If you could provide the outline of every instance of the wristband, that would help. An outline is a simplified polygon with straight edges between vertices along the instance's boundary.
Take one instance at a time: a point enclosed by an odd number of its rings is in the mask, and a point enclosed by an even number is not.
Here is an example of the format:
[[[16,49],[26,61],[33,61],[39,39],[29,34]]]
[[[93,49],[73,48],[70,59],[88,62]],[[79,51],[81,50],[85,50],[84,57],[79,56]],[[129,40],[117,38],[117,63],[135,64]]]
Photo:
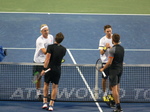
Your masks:
[[[103,47],[103,48],[104,53],[107,49],[107,47]]]
[[[48,69],[43,67],[43,70],[47,70]]]

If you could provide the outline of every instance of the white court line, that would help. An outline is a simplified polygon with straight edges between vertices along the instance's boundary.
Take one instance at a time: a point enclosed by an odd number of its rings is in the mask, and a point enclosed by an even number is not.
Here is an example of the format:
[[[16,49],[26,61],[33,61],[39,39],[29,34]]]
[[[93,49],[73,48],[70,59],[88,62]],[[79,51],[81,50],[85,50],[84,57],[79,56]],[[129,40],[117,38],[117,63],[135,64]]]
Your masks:
[[[125,51],[150,51],[150,49],[125,49]],[[100,50],[98,49],[81,49],[73,48],[69,48],[69,50]]]
[[[35,50],[35,48],[10,48],[4,47],[4,49],[8,49],[21,50]],[[150,51],[150,49],[125,49],[125,51]],[[89,49],[75,48],[67,48],[70,50],[100,50],[98,49]]]
[[[95,102],[95,103],[97,106],[99,110],[99,112],[103,112],[99,104],[95,98],[93,92],[92,94],[92,90],[91,90],[89,85],[88,84],[81,71],[79,67],[77,65],[76,67],[81,77],[84,82],[92,97]],[[72,54],[68,48],[67,51],[72,60],[74,64],[77,64]]]
[[[150,14],[119,14],[111,13],[113,14],[107,13],[63,13],[49,12],[0,12],[1,13],[12,13],[25,14],[47,14],[52,15],[50,14],[55,15],[55,14],[62,15],[111,15],[114,16],[112,15],[119,16],[125,15],[132,16],[150,16]]]

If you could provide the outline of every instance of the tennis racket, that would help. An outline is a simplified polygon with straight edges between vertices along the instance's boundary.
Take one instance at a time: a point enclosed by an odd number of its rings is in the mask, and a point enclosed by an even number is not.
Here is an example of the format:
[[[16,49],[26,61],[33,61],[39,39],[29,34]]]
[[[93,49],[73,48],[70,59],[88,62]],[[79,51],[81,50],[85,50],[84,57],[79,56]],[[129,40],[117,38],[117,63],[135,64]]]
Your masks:
[[[96,65],[95,66],[98,71],[100,71],[100,70],[102,67],[102,63],[101,59],[99,59],[96,61]],[[106,77],[106,73],[105,75],[104,71],[102,71],[102,75],[105,77]]]
[[[38,81],[42,76],[40,72],[35,72],[33,78],[32,82],[35,83],[39,82]],[[46,74],[49,70],[50,72],[50,68],[46,70],[45,71]]]

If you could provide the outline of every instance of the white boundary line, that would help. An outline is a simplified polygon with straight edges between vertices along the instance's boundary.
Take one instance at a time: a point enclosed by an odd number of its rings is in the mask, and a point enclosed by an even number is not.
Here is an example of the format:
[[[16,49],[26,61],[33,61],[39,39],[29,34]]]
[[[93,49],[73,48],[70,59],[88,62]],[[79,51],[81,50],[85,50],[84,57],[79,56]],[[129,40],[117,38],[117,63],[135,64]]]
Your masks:
[[[92,97],[95,102],[95,103],[97,106],[100,112],[103,112],[99,104],[95,98],[93,92],[92,94],[92,90],[91,90],[89,85],[88,84],[81,71],[79,67],[77,65],[76,68],[80,75],[86,86],[90,93]],[[68,48],[67,51],[74,64],[77,64],[72,54]]]
[[[150,49],[125,49],[125,51],[150,51]],[[73,48],[69,48],[69,50],[100,50],[98,49],[81,49]]]
[[[7,49],[20,50],[35,50],[35,48],[9,48],[5,47],[2,49]],[[125,51],[150,51],[150,49],[125,49]],[[98,49],[89,49],[75,48],[67,48],[70,50],[78,50],[76,51],[83,50],[100,50]]]
[[[0,12],[1,13],[16,13],[20,14],[18,13],[22,14],[20,13],[25,14],[52,14],[56,15],[54,14],[65,15],[117,15],[115,16],[120,15],[118,16],[123,15],[136,16],[150,16],[150,14],[119,14],[111,13],[113,14],[105,13],[63,13],[49,12]]]

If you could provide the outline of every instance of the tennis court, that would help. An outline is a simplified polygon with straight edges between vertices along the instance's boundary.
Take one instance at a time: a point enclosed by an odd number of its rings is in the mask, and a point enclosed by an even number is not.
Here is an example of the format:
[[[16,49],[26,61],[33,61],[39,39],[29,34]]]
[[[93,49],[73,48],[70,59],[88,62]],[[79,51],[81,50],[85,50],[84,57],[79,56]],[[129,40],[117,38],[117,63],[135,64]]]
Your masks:
[[[126,50],[125,59],[125,64],[141,64],[144,66],[136,67],[130,66],[125,68],[123,79],[121,94],[122,107],[125,112],[148,112],[150,109],[150,91],[149,80],[150,82],[149,73],[149,61],[150,50],[149,41],[150,15],[149,0],[137,0],[135,5],[135,0],[126,1],[114,0],[113,2],[110,0],[106,1],[98,0],[92,0],[87,2],[78,0],[62,0],[61,2],[48,0],[44,2],[40,1],[35,4],[35,0],[25,1],[27,0],[10,0],[6,1],[2,0],[0,10],[0,39],[1,45],[8,49],[8,56],[2,61],[10,64],[0,64],[0,72],[1,77],[0,84],[0,111],[3,112],[43,112],[47,110],[41,109],[42,102],[38,102],[35,97],[35,88],[31,81],[32,77],[31,76],[32,66],[28,65],[15,65],[24,62],[32,64],[35,47],[35,40],[40,35],[39,26],[44,23],[48,24],[52,35],[54,35],[60,31],[64,33],[65,39],[62,44],[67,47],[77,64],[95,64],[95,62],[99,57],[98,44],[100,37],[104,36],[103,30],[103,26],[107,24],[111,24],[113,28],[113,33],[119,33],[122,37],[121,41]],[[87,112],[91,111],[96,112],[110,112],[113,110],[107,107],[105,103],[101,102],[101,86],[99,92],[99,102],[93,102],[91,95],[85,84],[85,83],[80,75],[83,75],[93,92],[95,84],[95,72],[94,65],[86,67],[81,65],[79,68],[82,72],[81,74],[76,67],[64,66],[63,71],[63,75],[59,89],[58,100],[55,105],[54,112],[81,112],[85,111]],[[64,59],[66,60],[64,64],[73,64],[73,61],[68,52]],[[30,4],[35,5],[31,8]],[[142,73],[143,77],[140,77]],[[100,74],[99,79],[101,80]]]
[[[8,54],[12,54],[7,56],[4,60],[4,62],[33,62],[33,57],[35,49],[35,44],[36,38],[40,35],[39,28],[40,24],[46,23],[49,25],[51,34],[55,36],[55,34],[61,31],[65,34],[65,39],[62,44],[68,48],[72,54],[74,58],[78,64],[94,64],[99,57],[98,47],[99,39],[104,35],[103,28],[104,24],[111,24],[113,28],[113,33],[117,32],[122,36],[121,41],[126,51],[125,56],[125,60],[124,60],[126,64],[149,64],[149,58],[150,52],[150,48],[149,44],[150,38],[148,38],[150,34],[149,30],[150,22],[149,24],[150,16],[148,15],[113,15],[109,14],[105,15],[101,14],[51,14],[45,13],[41,14],[35,13],[0,13],[1,29],[0,27],[1,35],[1,41],[2,41],[1,45],[8,49]],[[65,58],[66,58],[66,63],[73,63],[68,53]],[[141,44],[142,41],[145,44]],[[82,57],[83,58],[79,58],[79,56]],[[3,41],[8,40],[10,41]],[[110,20],[111,17],[111,22]]]
[[[46,112],[46,110],[41,109],[41,102],[34,102],[18,101],[0,101],[1,112],[28,112],[26,111],[31,112]],[[84,111],[89,112],[99,112],[99,111],[95,105],[94,103],[90,103],[84,102],[85,103],[77,102],[70,102],[72,103],[64,102],[57,102],[54,104],[58,105],[53,109],[55,109],[54,112],[86,112]],[[149,108],[150,104],[148,103],[122,103],[122,107],[124,108],[124,112],[141,112],[141,111],[145,112],[149,112]],[[110,112],[113,110],[109,108],[103,103],[100,103],[101,107],[103,108],[103,112]]]

